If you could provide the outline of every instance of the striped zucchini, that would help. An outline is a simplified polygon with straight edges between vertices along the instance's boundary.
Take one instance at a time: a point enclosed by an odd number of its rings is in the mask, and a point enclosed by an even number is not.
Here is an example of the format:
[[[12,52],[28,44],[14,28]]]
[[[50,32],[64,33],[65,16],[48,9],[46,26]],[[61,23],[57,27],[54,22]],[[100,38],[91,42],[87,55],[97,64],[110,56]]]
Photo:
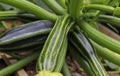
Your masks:
[[[74,31],[70,34],[69,39],[71,43],[72,45],[73,43],[73,45],[77,50],[78,51],[80,56],[87,62],[91,69],[94,75],[95,76],[107,76],[107,74],[104,69],[99,60],[95,52],[95,50],[91,45],[89,41],[85,36],[85,35],[80,32],[80,29],[77,29],[80,27],[78,27],[74,30],[76,31]]]
[[[38,76],[41,74],[41,70],[43,74],[45,70],[47,73],[48,71],[53,72],[60,72],[61,69],[63,64],[67,49],[67,34],[69,30],[73,24],[73,21],[72,23],[68,15],[66,15],[62,17],[57,20],[54,26],[47,39],[43,47],[42,51],[38,60],[37,66]],[[48,76],[50,75],[45,75]]]
[[[69,42],[68,49],[69,51],[71,56],[76,60],[81,67],[82,69],[83,67],[83,69],[87,74],[89,76],[94,76],[94,74],[91,69],[89,65],[88,61],[87,61],[84,59],[83,58],[80,54],[78,50],[77,50],[75,46],[74,48],[74,45],[70,43]]]
[[[44,41],[47,37],[47,35],[50,31],[53,25],[53,23],[49,21],[45,20],[40,20],[42,21],[37,21],[30,23],[20,26],[16,27],[5,33],[1,36],[0,41],[0,51],[7,51],[12,50],[12,51],[21,49],[28,48],[32,46],[33,48],[34,46],[37,47],[39,43],[40,44],[43,44]]]

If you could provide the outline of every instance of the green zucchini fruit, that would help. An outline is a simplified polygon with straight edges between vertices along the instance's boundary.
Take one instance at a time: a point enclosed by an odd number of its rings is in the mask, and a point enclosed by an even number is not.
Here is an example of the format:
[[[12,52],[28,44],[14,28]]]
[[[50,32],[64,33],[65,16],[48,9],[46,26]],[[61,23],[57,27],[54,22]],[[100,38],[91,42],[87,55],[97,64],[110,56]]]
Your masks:
[[[43,44],[45,39],[47,38],[47,35],[50,31],[53,25],[53,22],[52,22],[45,20],[40,20],[42,21],[37,21],[30,23],[20,26],[14,28],[3,34],[0,39],[0,51],[9,50],[15,50],[27,48],[33,46],[35,46],[39,44]]]
[[[43,47],[42,51],[38,60],[37,66],[38,76],[40,75],[38,74],[45,73],[44,71],[49,72],[47,71],[54,72],[60,72],[61,69],[64,61],[67,49],[67,34],[73,24],[73,23],[68,15],[66,15],[64,16],[59,18],[56,22],[46,41]],[[48,75],[47,74],[46,72],[46,75],[47,76],[50,76]]]
[[[31,38],[23,39],[24,40],[16,41],[17,42],[11,43],[12,44],[2,45],[0,46],[0,51],[3,51],[4,52],[4,51],[8,51],[11,52],[16,50],[21,50],[21,51],[25,49],[25,50],[28,50],[32,48],[36,48],[36,47],[39,47],[39,45],[44,44],[46,38],[47,39],[47,34],[46,35],[38,35],[39,36],[31,37]],[[28,48],[28,49],[27,48]]]
[[[76,60],[81,67],[82,69],[83,67],[83,69],[87,74],[89,76],[94,76],[93,70],[92,72],[90,65],[89,67],[89,65],[88,61],[87,61],[80,55],[78,50],[77,50],[75,46],[74,48],[74,45],[70,43],[69,43],[68,47],[68,51],[69,51],[71,56]]]
[[[77,50],[78,51],[80,56],[86,61],[90,64],[87,65],[89,65],[94,75],[95,76],[107,76],[107,74],[104,69],[102,65],[100,64],[102,64],[99,60],[99,59],[96,54],[95,50],[92,46],[90,42],[87,38],[88,37],[84,37],[86,36],[79,31],[81,30],[77,28],[80,28],[78,27],[70,34],[68,35],[70,35],[69,38],[71,44],[73,44],[73,45]]]

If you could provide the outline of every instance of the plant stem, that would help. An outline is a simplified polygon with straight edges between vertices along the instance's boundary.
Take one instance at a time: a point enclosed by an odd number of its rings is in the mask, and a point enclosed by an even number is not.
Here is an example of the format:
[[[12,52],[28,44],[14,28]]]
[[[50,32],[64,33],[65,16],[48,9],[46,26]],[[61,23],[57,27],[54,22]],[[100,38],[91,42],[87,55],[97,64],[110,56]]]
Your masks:
[[[67,0],[59,0],[60,5],[64,8],[66,8],[66,6],[65,1]]]
[[[92,9],[99,10],[106,12],[110,14],[112,14],[116,16],[120,17],[120,7],[117,7],[115,8],[111,6],[99,4],[86,4],[86,6],[84,6],[88,9]]]
[[[16,17],[18,13],[17,11],[0,11],[0,20],[7,19],[12,19],[16,18]]]
[[[76,20],[76,21],[80,19],[80,16],[81,18],[83,14],[83,10],[85,3],[85,1],[83,0],[67,0],[68,12],[71,17],[75,20]]]
[[[32,14],[24,12],[18,11],[0,11],[0,20],[14,19],[20,19],[26,21],[33,20],[37,20],[37,18]]]
[[[43,0],[47,5],[48,7],[52,9],[55,13],[59,15],[60,14],[65,14],[66,13],[65,9],[64,9],[54,0]]]
[[[104,4],[102,3],[106,0],[89,0],[92,2],[90,3],[99,4]]]
[[[8,27],[4,21],[1,21],[1,27],[2,25],[4,29],[7,30],[8,30]]]
[[[0,17],[7,16],[15,16],[19,13],[16,11],[0,11]]]
[[[108,13],[113,14],[114,10],[114,8],[110,6],[99,4],[91,4],[84,6],[88,9],[94,9],[104,11]]]
[[[118,17],[108,15],[104,15],[103,14],[99,15],[99,16],[97,21],[102,22],[109,23],[113,25],[114,26],[120,26],[120,18]],[[95,14],[97,13],[87,13],[86,12],[85,17],[91,17],[89,18],[95,17]]]
[[[103,58],[109,60],[111,62],[116,64],[120,66],[120,55],[110,50],[99,45],[93,41],[91,40],[92,43],[96,50],[96,51],[98,54],[99,55]]]
[[[62,68],[62,72],[64,75],[65,76],[71,76],[71,74],[68,68],[68,66],[66,62],[67,61],[65,61]]]
[[[21,58],[21,55],[17,55],[16,53],[6,53],[9,55],[13,57],[14,58],[18,59],[22,59],[26,57],[27,56],[22,56]]]
[[[39,53],[40,52],[35,52],[35,53],[17,62],[16,63],[9,66],[1,70],[0,71],[0,76],[5,76],[12,73],[17,70],[21,68],[29,63],[38,57]]]
[[[81,27],[83,31],[85,31],[90,38],[102,46],[103,46],[115,52],[120,54],[120,42],[102,33],[91,27],[87,22],[83,21],[80,22],[80,27]]]
[[[28,1],[24,0],[0,0],[1,3],[3,3],[11,5],[24,10],[32,13],[35,15],[37,15],[35,16],[39,18],[42,19],[40,18],[54,21],[59,17],[56,15],[51,13],[36,5]]]
[[[98,19],[98,21],[106,23],[109,23],[113,25],[114,26],[118,26],[116,27],[120,26],[120,18],[113,16],[104,15],[100,15]]]

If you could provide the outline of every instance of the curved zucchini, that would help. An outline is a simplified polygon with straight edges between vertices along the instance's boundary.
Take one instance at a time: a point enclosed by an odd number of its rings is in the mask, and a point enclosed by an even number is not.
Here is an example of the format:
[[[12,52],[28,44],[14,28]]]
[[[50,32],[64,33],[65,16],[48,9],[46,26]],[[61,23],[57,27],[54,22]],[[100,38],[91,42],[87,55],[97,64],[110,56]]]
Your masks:
[[[37,21],[30,23],[20,26],[16,27],[5,33],[1,36],[0,41],[0,51],[9,50],[15,50],[22,49],[27,47],[34,46],[39,44],[43,44],[44,41],[47,37],[47,33],[49,33],[53,25],[53,23],[49,21],[45,20],[40,20],[42,21]]]
[[[44,46],[43,47],[42,51],[38,60],[37,67],[37,71],[41,71],[39,72],[43,71],[44,74],[44,71],[56,72],[60,72],[61,69],[63,64],[67,49],[67,39],[66,41],[67,37],[67,34],[69,30],[73,24],[73,22],[71,22],[71,20],[68,15],[66,15],[62,17],[57,20],[54,26],[47,39]],[[48,76],[47,74],[46,76]]]
[[[73,45],[77,50],[78,51],[80,56],[87,62],[91,69],[94,75],[95,76],[107,76],[107,74],[104,69],[99,60],[95,52],[95,49],[91,46],[90,42],[85,36],[85,35],[80,32],[81,31],[77,29],[80,27],[76,27],[78,28],[74,30],[76,31],[73,31],[70,35],[69,39],[71,43],[72,45],[73,43]]]

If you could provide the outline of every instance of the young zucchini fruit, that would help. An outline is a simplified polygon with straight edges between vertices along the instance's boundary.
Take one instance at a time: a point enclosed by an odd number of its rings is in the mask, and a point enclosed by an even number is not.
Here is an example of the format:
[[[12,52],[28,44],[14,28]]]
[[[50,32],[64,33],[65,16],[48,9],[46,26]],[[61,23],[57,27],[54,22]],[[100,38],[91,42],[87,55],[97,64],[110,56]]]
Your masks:
[[[79,54],[88,64],[91,69],[92,73],[93,71],[94,76],[107,76],[107,74],[104,69],[102,65],[100,64],[102,64],[99,60],[99,59],[96,54],[95,51],[95,49],[91,46],[90,41],[85,37],[86,36],[79,31],[81,30],[77,28],[80,28],[79,27],[75,28],[75,29],[70,35],[69,39],[71,43],[72,45],[73,43],[73,45],[77,50]]]
[[[58,72],[60,72],[63,65],[63,64],[65,57],[67,49],[67,34],[71,27],[74,23],[73,23],[68,15],[66,15],[64,16],[59,18],[56,22],[47,39],[43,47],[42,51],[38,60],[37,66],[37,70],[38,72],[37,76],[51,76],[48,74],[46,74],[50,72],[50,74],[54,74],[54,72],[56,72],[61,75],[58,76],[63,76]]]
[[[37,47],[39,43],[39,45],[44,43],[44,41],[47,37],[47,36],[51,29],[53,25],[53,22],[51,22],[47,20],[40,20],[42,21],[37,21],[25,24],[21,26],[16,27],[3,34],[0,39],[0,51],[9,51],[20,50],[25,49],[31,47],[31,48],[36,47]]]

